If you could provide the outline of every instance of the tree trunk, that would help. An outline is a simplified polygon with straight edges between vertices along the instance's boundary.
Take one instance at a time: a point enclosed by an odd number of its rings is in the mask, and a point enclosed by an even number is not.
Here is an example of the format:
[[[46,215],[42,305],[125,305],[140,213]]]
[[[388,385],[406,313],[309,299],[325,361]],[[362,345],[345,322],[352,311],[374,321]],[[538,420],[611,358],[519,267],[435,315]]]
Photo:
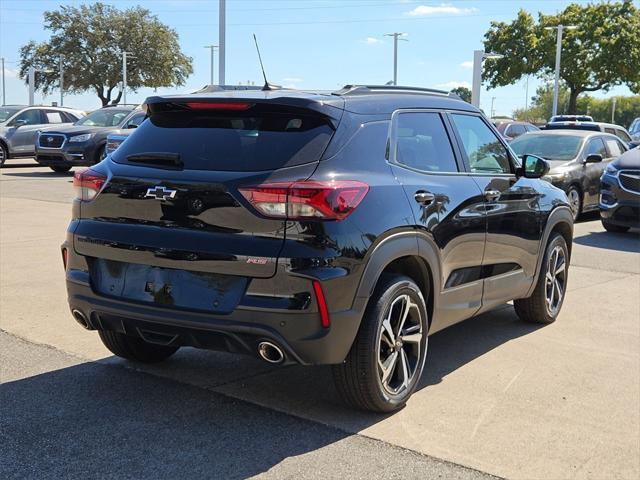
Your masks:
[[[113,105],[117,105],[121,99],[122,95],[122,91],[119,91],[117,96],[116,96],[112,102]]]
[[[577,113],[577,102],[578,96],[582,92],[575,88],[576,87],[571,87],[570,90],[570,96],[569,100],[568,111],[567,113],[571,115],[576,115]]]
[[[109,94],[106,98],[104,95],[104,90],[103,86],[94,85],[95,91],[96,89],[97,94],[101,101],[103,107],[107,105],[108,104],[110,95]]]

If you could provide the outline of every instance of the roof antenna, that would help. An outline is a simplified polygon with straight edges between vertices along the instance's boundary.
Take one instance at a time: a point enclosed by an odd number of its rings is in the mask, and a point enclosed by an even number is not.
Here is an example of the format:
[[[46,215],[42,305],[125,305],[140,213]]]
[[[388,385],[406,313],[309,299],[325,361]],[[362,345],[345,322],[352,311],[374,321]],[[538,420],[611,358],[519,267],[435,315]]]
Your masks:
[[[262,90],[264,91],[268,91],[276,89],[280,89],[282,87],[275,85],[273,85],[268,82],[261,56],[257,40],[255,33],[254,32],[253,36],[258,56],[263,76],[265,82],[263,87]]]

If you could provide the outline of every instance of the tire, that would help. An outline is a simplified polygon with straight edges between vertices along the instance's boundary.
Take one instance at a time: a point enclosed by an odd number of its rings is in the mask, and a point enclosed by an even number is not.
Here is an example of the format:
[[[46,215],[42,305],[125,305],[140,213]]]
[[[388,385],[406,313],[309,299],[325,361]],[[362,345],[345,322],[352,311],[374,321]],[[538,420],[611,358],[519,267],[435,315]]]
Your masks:
[[[105,151],[105,146],[103,145],[102,147],[98,148],[98,150],[96,152],[94,164],[96,164],[100,162],[106,157]]]
[[[602,224],[606,231],[613,233],[624,233],[628,231],[630,227],[616,225],[608,222],[604,220],[602,220]]]
[[[102,331],[98,331],[101,340],[107,349],[108,349],[115,355],[128,360],[144,363],[158,363],[168,358],[176,352],[179,347],[158,345],[146,342],[139,338],[112,331]]]
[[[8,158],[8,152],[4,145],[1,142],[0,144],[0,168],[3,167],[5,162]]]
[[[424,366],[427,350],[428,317],[424,298],[419,288],[413,280],[405,276],[393,275],[384,276],[380,279],[363,317],[358,334],[343,364],[332,366],[334,381],[339,394],[347,404],[360,409],[376,412],[391,412],[402,407],[417,388]],[[408,308],[402,336],[397,336],[401,315]],[[385,364],[389,367],[385,376],[383,368]]]
[[[578,220],[578,219],[582,213],[582,196],[579,189],[575,186],[571,185],[568,189],[566,193],[571,209],[573,217],[574,222]]]
[[[514,300],[515,310],[520,319],[527,322],[545,324],[554,323],[561,309],[566,293],[569,263],[568,247],[563,236],[555,232],[550,239],[547,245],[537,283],[533,293],[529,298]]]
[[[70,169],[73,167],[69,166],[50,166],[51,170],[58,173],[62,173],[70,171]]]

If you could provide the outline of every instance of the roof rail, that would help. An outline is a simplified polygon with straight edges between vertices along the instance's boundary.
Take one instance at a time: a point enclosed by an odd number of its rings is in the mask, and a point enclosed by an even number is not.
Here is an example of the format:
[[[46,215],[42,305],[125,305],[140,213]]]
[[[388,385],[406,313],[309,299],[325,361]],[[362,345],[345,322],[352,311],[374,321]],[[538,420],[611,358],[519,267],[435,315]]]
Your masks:
[[[437,95],[459,98],[457,95],[444,90],[428,88],[390,85],[345,85],[342,89],[332,93],[339,96],[348,95],[386,94],[392,93],[403,94],[401,93],[412,94]]]
[[[222,92],[227,91],[258,91],[263,89],[263,86],[247,85],[205,85],[204,87],[191,93],[195,94],[206,93]]]

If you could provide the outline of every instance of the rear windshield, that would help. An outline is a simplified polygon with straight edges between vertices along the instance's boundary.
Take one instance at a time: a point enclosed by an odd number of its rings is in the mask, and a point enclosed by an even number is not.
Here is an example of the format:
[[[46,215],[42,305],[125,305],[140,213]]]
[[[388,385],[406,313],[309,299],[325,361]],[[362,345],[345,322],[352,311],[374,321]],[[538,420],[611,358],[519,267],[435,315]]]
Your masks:
[[[128,163],[128,156],[154,153],[178,155],[185,169],[194,170],[239,171],[264,171],[318,161],[326,148],[334,131],[329,122],[318,115],[294,112],[176,112],[154,115],[144,122],[111,157],[116,163]]]
[[[583,138],[583,137],[564,135],[541,135],[527,134],[517,138],[510,143],[511,148],[515,151],[518,156],[529,154],[539,156],[549,160],[561,160],[566,161],[574,159],[578,154]]]

